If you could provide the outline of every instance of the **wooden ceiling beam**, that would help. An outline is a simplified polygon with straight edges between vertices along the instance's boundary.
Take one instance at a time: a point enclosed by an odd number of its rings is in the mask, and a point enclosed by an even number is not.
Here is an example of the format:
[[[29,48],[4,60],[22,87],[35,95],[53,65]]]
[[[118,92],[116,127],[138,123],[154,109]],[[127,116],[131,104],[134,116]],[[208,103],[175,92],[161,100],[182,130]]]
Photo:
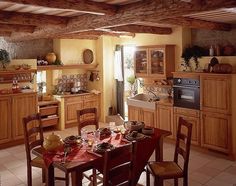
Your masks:
[[[8,31],[1,31],[0,29],[0,37],[10,37],[12,33]]]
[[[66,18],[61,17],[57,16],[42,15],[36,14],[12,12],[6,11],[0,11],[0,23],[9,24],[15,24],[28,25],[39,26],[41,27],[50,25],[63,26],[65,27],[67,25],[68,19]]]
[[[36,27],[36,26],[25,25],[13,24],[3,24],[3,22],[0,26],[0,31],[4,31],[17,32],[22,32],[33,33]]]
[[[193,13],[198,13],[198,12],[214,10],[221,8],[229,8],[236,7],[236,0],[206,0],[202,1],[201,6],[196,6],[190,3],[179,1],[169,1],[149,0],[148,3],[143,1],[132,5],[122,6],[115,15],[111,16],[106,15],[102,17],[93,15],[83,15],[70,19],[67,26],[62,28],[50,28],[46,27],[40,30],[35,31],[33,34],[29,34],[19,35],[12,34],[12,40],[25,40],[43,38],[48,37],[53,34],[69,32],[80,31],[92,29],[96,29],[106,27],[108,27],[125,24],[123,25],[131,24],[137,22],[150,22],[157,23],[162,20],[170,18],[179,17]]]
[[[230,24],[218,23],[209,21],[205,21],[191,18],[183,17],[177,17],[175,18],[171,18],[162,20],[158,23],[163,23],[167,24],[178,25],[186,27],[202,29],[214,30],[225,31],[230,31],[232,27],[231,26]]]
[[[135,33],[143,33],[158,34],[162,35],[166,34],[170,34],[172,33],[172,29],[171,28],[163,27],[146,26],[138,25],[123,25],[125,26],[112,27],[108,28],[114,31],[121,31]]]
[[[7,2],[22,4],[37,6],[40,6],[49,8],[64,9],[79,12],[83,13],[87,13],[99,15],[106,15],[104,14],[112,15],[116,13],[118,7],[114,5],[110,5],[105,3],[96,2],[85,0],[58,0],[54,1],[50,0],[2,0],[0,1]]]

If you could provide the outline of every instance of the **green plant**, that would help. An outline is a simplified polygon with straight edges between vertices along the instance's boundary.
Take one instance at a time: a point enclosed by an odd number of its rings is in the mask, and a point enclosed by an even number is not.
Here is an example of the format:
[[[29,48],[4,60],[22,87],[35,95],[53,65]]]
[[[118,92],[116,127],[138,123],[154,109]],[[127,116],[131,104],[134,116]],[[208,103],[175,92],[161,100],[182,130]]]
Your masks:
[[[6,50],[2,49],[0,49],[0,61],[2,64],[3,69],[6,69],[6,64],[10,63],[10,58],[9,54]]]
[[[196,66],[196,70],[198,68],[199,64],[198,58],[200,58],[205,55],[205,49],[196,45],[192,47],[189,47],[185,48],[183,52],[181,57],[184,59],[184,66],[186,67],[190,67],[190,64],[189,63],[191,58],[193,58],[194,61]]]
[[[131,84],[132,86],[135,82],[135,78],[136,79],[134,75],[130,75],[132,76],[127,77],[127,82]]]

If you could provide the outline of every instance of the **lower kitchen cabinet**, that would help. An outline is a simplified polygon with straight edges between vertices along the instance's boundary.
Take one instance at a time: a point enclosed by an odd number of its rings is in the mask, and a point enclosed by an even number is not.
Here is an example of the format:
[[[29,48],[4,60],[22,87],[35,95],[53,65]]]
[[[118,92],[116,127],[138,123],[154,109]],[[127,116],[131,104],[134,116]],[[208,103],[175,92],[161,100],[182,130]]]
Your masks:
[[[173,108],[174,107],[170,106],[158,105],[157,110],[157,122],[156,127],[164,130],[170,131],[172,134],[172,135],[168,136],[168,137],[172,138],[173,136]]]
[[[201,115],[201,145],[204,147],[215,150],[220,151],[225,153],[229,153],[231,150],[231,117],[232,116],[223,114],[208,112],[202,112]]]
[[[11,98],[9,97],[0,97],[0,116],[1,120],[0,125],[1,130],[0,131],[0,144],[5,143],[11,141]]]
[[[200,112],[199,110],[195,110],[191,109],[181,108],[175,107],[174,110],[174,137],[176,137],[176,136],[178,125],[179,118],[181,117],[188,122],[192,124],[192,134],[191,143],[200,146]],[[185,132],[184,130],[183,132]]]
[[[0,125],[1,128],[0,133],[0,148],[2,147],[6,147],[14,145],[21,143],[23,143],[24,139],[23,124],[23,117],[25,117],[29,115],[37,113],[37,94],[35,93],[21,93],[16,95],[2,96],[0,98],[0,116],[1,120]],[[34,123],[32,123],[33,127]]]
[[[156,123],[156,117],[155,110],[148,109],[139,107],[129,106],[128,107],[128,116],[129,120],[142,121],[144,122],[146,126],[150,126],[155,127]]]

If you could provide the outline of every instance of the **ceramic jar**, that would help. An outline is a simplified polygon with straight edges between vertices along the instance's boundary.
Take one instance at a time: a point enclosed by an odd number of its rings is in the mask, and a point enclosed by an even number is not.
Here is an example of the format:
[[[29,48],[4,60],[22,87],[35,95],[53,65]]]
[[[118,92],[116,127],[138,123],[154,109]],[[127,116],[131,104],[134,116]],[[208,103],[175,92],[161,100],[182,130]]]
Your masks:
[[[56,57],[55,53],[48,53],[45,58],[48,63],[51,64],[55,62],[56,61]]]

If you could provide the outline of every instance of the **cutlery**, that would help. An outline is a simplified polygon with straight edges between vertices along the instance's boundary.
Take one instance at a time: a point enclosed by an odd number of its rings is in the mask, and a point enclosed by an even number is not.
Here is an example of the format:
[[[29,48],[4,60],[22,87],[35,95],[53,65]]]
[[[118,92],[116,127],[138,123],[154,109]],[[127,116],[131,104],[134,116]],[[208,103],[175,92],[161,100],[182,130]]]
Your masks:
[[[62,160],[62,163],[66,163],[66,159],[68,154],[69,154],[70,151],[71,153],[71,148],[66,146],[65,145],[64,152],[64,156]]]

